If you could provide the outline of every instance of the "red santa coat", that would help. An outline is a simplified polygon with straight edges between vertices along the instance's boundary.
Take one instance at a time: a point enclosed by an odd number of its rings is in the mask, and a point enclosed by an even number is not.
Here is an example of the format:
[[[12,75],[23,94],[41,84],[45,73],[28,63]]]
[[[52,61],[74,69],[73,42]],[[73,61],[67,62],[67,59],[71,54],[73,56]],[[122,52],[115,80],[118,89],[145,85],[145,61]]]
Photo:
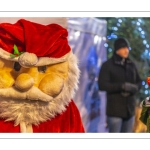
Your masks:
[[[67,107],[66,111],[61,114],[59,114],[54,118],[45,122],[40,123],[38,126],[33,125],[32,128],[34,133],[52,133],[50,132],[57,133],[83,133],[85,132],[84,129],[79,112],[74,102],[72,100]],[[3,133],[19,133],[20,131],[20,126],[14,126],[14,122],[6,122],[2,119],[0,119],[0,132]]]

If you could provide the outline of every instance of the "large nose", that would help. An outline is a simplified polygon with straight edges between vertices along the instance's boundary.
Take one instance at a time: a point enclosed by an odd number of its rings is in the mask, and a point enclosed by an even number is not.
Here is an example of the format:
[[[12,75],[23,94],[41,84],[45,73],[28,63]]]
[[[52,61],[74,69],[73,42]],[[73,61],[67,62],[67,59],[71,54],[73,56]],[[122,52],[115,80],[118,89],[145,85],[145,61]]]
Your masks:
[[[33,86],[34,82],[33,78],[28,74],[24,73],[20,74],[17,78],[15,82],[15,86],[18,90],[23,91],[27,91],[28,90]]]

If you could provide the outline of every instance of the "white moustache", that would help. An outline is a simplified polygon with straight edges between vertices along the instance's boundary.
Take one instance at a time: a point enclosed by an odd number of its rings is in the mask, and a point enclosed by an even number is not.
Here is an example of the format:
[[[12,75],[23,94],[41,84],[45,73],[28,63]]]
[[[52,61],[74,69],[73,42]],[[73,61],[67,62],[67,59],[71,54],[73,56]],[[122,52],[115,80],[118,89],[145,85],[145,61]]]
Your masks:
[[[50,96],[44,93],[36,87],[34,85],[32,88],[25,92],[18,91],[18,90],[13,87],[2,89],[0,89],[0,96],[6,98],[20,99],[25,100],[25,99],[30,100],[37,100],[45,102],[49,102],[52,101],[53,97]]]

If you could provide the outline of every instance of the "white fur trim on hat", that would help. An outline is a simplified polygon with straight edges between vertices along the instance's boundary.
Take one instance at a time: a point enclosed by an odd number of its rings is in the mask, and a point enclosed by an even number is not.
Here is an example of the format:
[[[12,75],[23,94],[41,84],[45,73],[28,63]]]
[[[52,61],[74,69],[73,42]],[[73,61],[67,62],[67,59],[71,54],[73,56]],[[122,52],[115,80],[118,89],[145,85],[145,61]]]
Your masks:
[[[45,57],[38,57],[33,53],[24,52],[24,53],[19,56],[13,58],[9,55],[12,54],[6,51],[1,48],[0,49],[0,57],[7,60],[19,62],[21,66],[29,68],[27,67],[40,66],[41,66],[53,64],[64,62],[67,60],[70,54],[71,52],[72,54],[72,51],[63,56],[59,58]]]

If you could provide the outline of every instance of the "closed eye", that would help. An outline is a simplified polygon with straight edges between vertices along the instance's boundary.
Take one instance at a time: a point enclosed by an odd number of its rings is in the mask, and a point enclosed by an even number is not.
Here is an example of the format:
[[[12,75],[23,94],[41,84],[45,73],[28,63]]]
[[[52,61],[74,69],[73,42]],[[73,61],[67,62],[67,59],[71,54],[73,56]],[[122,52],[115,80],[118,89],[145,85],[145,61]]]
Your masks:
[[[38,72],[45,73],[45,72],[47,68],[46,66],[39,66],[38,68]]]
[[[21,69],[21,65],[17,62],[14,62],[14,66],[13,67],[15,71],[19,71]]]

